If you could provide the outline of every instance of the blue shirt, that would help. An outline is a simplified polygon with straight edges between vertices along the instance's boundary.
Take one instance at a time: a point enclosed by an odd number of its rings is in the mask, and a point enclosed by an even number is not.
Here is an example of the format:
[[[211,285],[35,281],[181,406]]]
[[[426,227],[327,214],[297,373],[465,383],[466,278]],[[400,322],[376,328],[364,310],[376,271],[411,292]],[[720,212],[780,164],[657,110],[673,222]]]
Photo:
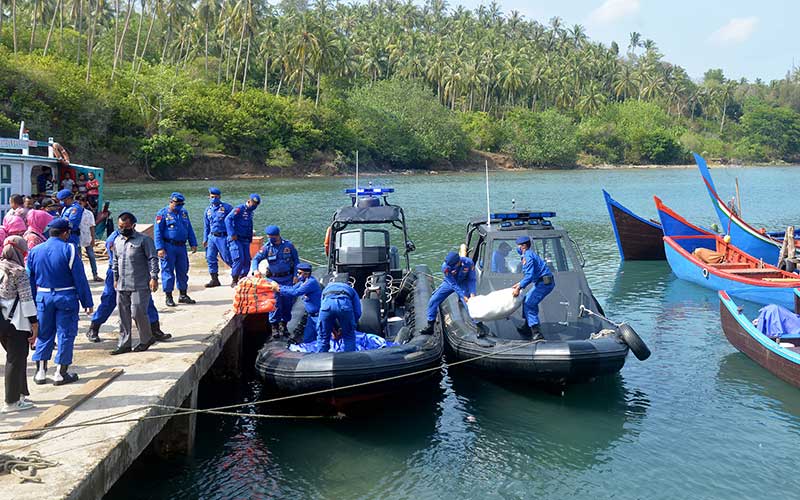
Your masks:
[[[113,251],[114,245],[116,238],[120,235],[119,231],[115,229],[106,239],[105,245],[109,259],[109,262],[113,262]]]
[[[320,307],[322,290],[318,281],[313,275],[308,278],[290,286],[286,285],[280,286],[279,294],[289,297],[304,297],[304,303],[305,311],[311,315],[318,314]]]
[[[508,264],[507,266],[506,256],[498,250],[494,250],[492,254],[491,263],[491,272],[496,273],[509,273]]]
[[[93,307],[93,300],[80,255],[75,246],[57,237],[50,237],[48,240],[30,250],[26,267],[29,274],[33,296],[36,297],[37,289],[42,288],[56,289],[65,288],[74,288],[83,307],[88,308]]]
[[[530,284],[536,282],[545,276],[553,274],[544,260],[530,249],[527,249],[522,256],[522,267],[524,275],[523,279],[519,282],[520,288],[525,288]]]
[[[259,252],[253,257],[250,270],[255,272],[258,268],[258,264],[265,258],[267,259],[270,271],[273,276],[278,275],[291,275],[295,273],[296,266],[299,262],[298,252],[290,240],[282,239],[281,243],[276,245],[269,241],[265,244]]]
[[[253,217],[252,212],[258,207],[249,207],[245,204],[240,204],[231,211],[225,218],[225,224],[227,235],[230,236],[236,235],[238,239],[244,242],[248,242],[252,241],[253,229]]]
[[[460,268],[458,273],[457,282],[462,289],[466,294],[467,297],[475,295],[476,291],[477,279],[474,262],[469,257],[461,257]]]
[[[205,244],[208,240],[210,233],[223,233],[223,236],[227,235],[227,230],[225,222],[226,217],[231,213],[233,209],[229,203],[222,202],[218,204],[210,204],[208,208],[206,209],[204,217],[204,224],[203,241]]]
[[[84,208],[78,202],[74,202],[71,206],[63,208],[61,212],[60,217],[65,219],[69,221],[72,227],[72,234],[80,234],[80,225],[83,214]]]
[[[325,288],[322,294],[322,299],[320,309],[324,310],[330,308],[325,305],[326,301],[337,300],[343,296],[347,297],[351,303],[351,306],[354,313],[354,317],[356,322],[360,319],[362,312],[360,300],[355,290],[348,283],[330,282]]]
[[[179,245],[183,242],[184,246],[188,239],[190,247],[197,247],[197,241],[187,211],[181,207],[176,207],[174,213],[168,206],[160,210],[156,215],[154,230],[154,242],[157,250],[165,249],[167,239]]]
[[[460,272],[461,263],[459,261],[459,264],[452,268],[445,263],[442,264],[441,269],[444,275],[444,283],[448,284],[451,288],[455,290],[459,297],[463,297],[467,296],[465,291],[459,283],[458,280],[458,276]]]

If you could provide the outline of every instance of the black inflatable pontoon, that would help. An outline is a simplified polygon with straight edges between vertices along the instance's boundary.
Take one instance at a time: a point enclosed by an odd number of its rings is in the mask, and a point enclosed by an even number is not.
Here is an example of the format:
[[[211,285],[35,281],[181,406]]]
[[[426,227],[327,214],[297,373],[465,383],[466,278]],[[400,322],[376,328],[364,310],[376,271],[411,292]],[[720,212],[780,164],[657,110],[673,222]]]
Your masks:
[[[335,273],[348,273],[355,289],[362,298],[362,315],[357,327],[357,331],[379,335],[399,345],[378,349],[352,352],[306,353],[289,351],[287,339],[277,338],[268,340],[256,357],[256,371],[268,387],[283,393],[303,393],[367,382],[394,376],[412,374],[424,369],[439,366],[444,347],[442,331],[436,328],[433,335],[423,335],[418,332],[426,326],[426,307],[432,292],[432,283],[428,266],[420,265],[411,270],[408,255],[415,248],[409,238],[402,208],[388,203],[386,196],[392,189],[369,188],[349,191],[353,204],[341,208],[335,213],[330,228],[331,247],[328,256],[327,272],[319,276],[323,287]],[[423,374],[399,378],[388,382],[335,392],[337,397],[344,396],[362,398],[381,394],[401,388],[407,384],[439,375],[435,370]],[[293,318],[289,325],[289,331],[302,332],[306,318],[301,300],[293,307]],[[396,228],[402,234],[405,257],[401,266],[398,249],[390,244],[390,227]]]
[[[525,325],[521,306],[510,318],[485,322],[489,332],[487,336],[478,339],[477,329],[463,304],[452,294],[444,303],[441,309],[449,358],[457,360],[485,356],[463,365],[494,375],[534,382],[557,384],[590,380],[598,376],[616,373],[622,368],[630,347],[639,359],[646,359],[650,352],[635,332],[627,325],[618,326],[601,320],[594,315],[582,312],[581,306],[594,313],[604,314],[589,287],[582,269],[583,259],[577,246],[563,229],[555,228],[548,218],[556,215],[551,212],[512,212],[491,215],[491,224],[487,226],[485,217],[472,220],[467,226],[466,245],[467,253],[475,261],[478,274],[477,294],[481,295],[511,287],[522,278],[520,257],[517,253],[515,239],[524,234],[531,238],[534,251],[544,258],[554,275],[556,286],[540,305],[541,330],[546,340],[532,344],[529,338],[522,337],[516,329]]]

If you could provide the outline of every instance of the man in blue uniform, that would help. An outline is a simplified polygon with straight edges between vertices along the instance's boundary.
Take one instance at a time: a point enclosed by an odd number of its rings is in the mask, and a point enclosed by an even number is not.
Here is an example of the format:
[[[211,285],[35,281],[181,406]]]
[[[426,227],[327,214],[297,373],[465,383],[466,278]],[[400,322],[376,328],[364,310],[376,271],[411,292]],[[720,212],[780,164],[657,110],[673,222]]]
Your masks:
[[[279,297],[291,297],[293,301],[296,297],[303,297],[305,310],[307,314],[302,343],[307,343],[312,342],[316,339],[317,333],[317,324],[320,307],[322,290],[320,285],[316,278],[311,275],[312,269],[311,265],[301,261],[297,266],[297,273],[294,285],[284,285],[279,287]]]
[[[232,287],[236,286],[240,278],[245,277],[250,270],[250,245],[253,235],[253,213],[262,201],[258,194],[252,193],[247,202],[239,205],[232,210],[225,219],[225,224],[227,235],[227,239],[231,262]]]
[[[93,312],[93,300],[77,246],[68,243],[71,228],[67,219],[56,219],[50,225],[48,240],[32,249],[29,254],[27,265],[33,295],[37,305],[37,316],[39,323],[39,333],[32,358],[36,363],[37,370],[33,380],[40,385],[46,382],[47,364],[51,357],[56,337],[58,342],[58,351],[55,357],[57,368],[53,379],[55,386],[75,382],[78,378],[77,374],[69,373],[68,369],[73,360],[73,348],[78,329],[79,300],[87,315]]]
[[[154,241],[160,261],[162,282],[162,286],[166,296],[166,306],[176,307],[173,296],[176,280],[179,292],[178,303],[192,304],[196,302],[187,295],[189,261],[186,246],[187,240],[193,253],[197,251],[197,241],[187,212],[183,207],[186,198],[179,192],[173,192],[170,197],[169,205],[159,211],[156,215],[154,229]]]
[[[86,333],[87,339],[93,342],[100,342],[99,331],[100,327],[106,322],[115,309],[117,304],[117,294],[114,288],[114,281],[113,270],[111,264],[113,261],[113,248],[115,240],[119,234],[118,230],[114,230],[107,239],[105,244],[109,260],[109,264],[105,280],[103,291],[100,298],[100,302],[91,319],[91,323],[88,332]],[[147,312],[150,323],[152,336],[158,341],[164,341],[172,338],[171,334],[165,333],[160,329],[159,315],[151,296],[148,306]]]
[[[63,189],[56,194],[62,208],[60,213],[60,217],[65,219],[70,223],[71,229],[70,237],[68,241],[76,245],[80,249],[80,227],[84,209],[82,205],[74,200],[72,191],[67,189]]]
[[[428,303],[427,314],[428,325],[419,332],[426,335],[432,334],[441,303],[452,293],[456,292],[459,297],[463,300],[468,300],[467,292],[459,283],[459,279],[461,268],[461,259],[457,253],[452,251],[447,254],[441,267],[444,277],[443,281],[433,293]]]
[[[328,352],[330,348],[330,342],[332,331],[337,324],[341,328],[344,352],[356,351],[355,327],[362,313],[360,300],[356,292],[348,283],[349,275],[345,273],[340,273],[323,289],[318,323],[317,346],[317,352]]]
[[[206,251],[206,258],[211,280],[203,286],[207,288],[220,286],[218,275],[218,255],[228,266],[232,265],[227,240],[227,231],[224,219],[234,210],[231,205],[221,201],[221,192],[219,188],[209,187],[210,206],[205,210],[204,222],[203,245]]]
[[[520,236],[516,241],[518,252],[522,257],[521,262],[524,276],[522,280],[513,286],[513,294],[516,298],[529,284],[535,284],[526,294],[523,305],[523,314],[528,328],[524,328],[520,333],[524,336],[529,336],[534,340],[544,340],[540,327],[540,321],[538,315],[539,310],[538,305],[555,287],[555,281],[553,275],[545,261],[531,250],[531,239],[527,236]]]
[[[504,241],[499,244],[497,249],[493,251],[491,258],[491,272],[496,273],[508,273],[510,272],[506,258],[511,250],[511,246]]]
[[[268,238],[267,242],[253,259],[250,268],[251,273],[258,275],[258,265],[263,259],[267,258],[269,269],[269,277],[280,285],[293,285],[293,280],[299,260],[298,252],[290,240],[281,239],[279,226],[271,225],[265,228],[265,232]],[[291,319],[291,310],[294,303],[294,296],[280,295],[277,299],[276,309],[269,314],[269,321],[272,326],[272,333],[288,334],[286,326]]]

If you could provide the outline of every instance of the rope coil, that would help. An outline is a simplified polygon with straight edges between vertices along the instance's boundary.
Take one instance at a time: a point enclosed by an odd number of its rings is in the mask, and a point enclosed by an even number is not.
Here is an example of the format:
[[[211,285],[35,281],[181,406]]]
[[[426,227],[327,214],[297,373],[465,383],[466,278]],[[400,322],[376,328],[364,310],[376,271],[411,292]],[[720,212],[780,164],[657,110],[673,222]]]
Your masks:
[[[38,471],[44,469],[54,467],[59,463],[43,459],[39,451],[30,451],[27,455],[17,457],[12,455],[0,454],[0,472],[7,473],[19,478],[20,483],[30,482],[37,483],[42,483],[42,479],[36,475]]]

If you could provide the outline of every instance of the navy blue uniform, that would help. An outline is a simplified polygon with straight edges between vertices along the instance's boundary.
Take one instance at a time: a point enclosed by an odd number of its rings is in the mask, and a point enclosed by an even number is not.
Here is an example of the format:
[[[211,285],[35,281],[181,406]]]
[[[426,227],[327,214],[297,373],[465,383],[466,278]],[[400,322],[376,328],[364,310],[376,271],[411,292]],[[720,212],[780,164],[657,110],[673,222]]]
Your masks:
[[[279,290],[279,295],[292,298],[303,297],[304,301],[304,307],[307,314],[307,320],[304,330],[303,343],[313,342],[316,338],[317,334],[317,325],[321,302],[322,289],[317,279],[310,275],[307,279],[302,279],[292,286],[286,285],[281,286]]]
[[[216,201],[211,203],[205,212],[204,219],[204,223],[203,242],[206,246],[206,257],[209,273],[214,274],[218,274],[218,255],[227,265],[231,266],[231,259],[227,239],[227,229],[225,223],[225,218],[232,212],[233,208],[230,204],[222,202],[217,198]]]
[[[245,204],[240,204],[232,210],[225,219],[225,223],[232,270],[231,274],[234,279],[246,276],[250,268],[251,259],[249,249],[253,234],[253,212],[258,206],[249,207]],[[238,238],[235,240],[229,238],[234,235]]]
[[[325,288],[322,295],[318,324],[317,347],[317,352],[328,352],[330,345],[331,333],[337,321],[342,333],[342,338],[344,345],[344,351],[356,351],[355,336],[355,327],[362,313],[360,300],[356,292],[348,283],[331,282]]]
[[[526,293],[525,299],[523,305],[523,315],[527,322],[528,326],[534,326],[540,323],[538,315],[539,310],[538,305],[554,288],[555,284],[552,273],[544,260],[530,249],[527,249],[522,255],[522,264],[524,276],[519,285],[520,289],[524,289],[530,284],[534,283],[534,287]],[[549,276],[549,284],[544,284],[543,279]]]
[[[298,252],[290,240],[283,239],[278,245],[268,241],[253,259],[249,271],[254,272],[258,270],[258,265],[263,259],[267,259],[272,279],[280,285],[292,285],[299,259]],[[270,313],[269,319],[270,323],[289,322],[291,318],[291,311],[294,301],[294,297],[283,295],[278,297],[275,310]]]
[[[437,315],[441,304],[451,293],[456,292],[461,300],[468,294],[459,283],[458,279],[461,268],[461,261],[454,267],[449,266],[444,262],[441,268],[444,275],[444,280],[433,293],[429,301],[427,311],[427,320],[430,322],[435,321]]]
[[[103,291],[100,298],[100,302],[93,315],[91,321],[98,327],[106,322],[115,309],[117,302],[117,294],[114,288],[114,277],[111,263],[113,260],[113,248],[114,242],[119,235],[119,233],[116,229],[107,239],[105,244],[109,258],[109,264],[105,280]],[[151,324],[159,321],[159,316],[151,295],[147,311],[149,321]]]
[[[67,220],[71,225],[71,230],[69,242],[74,244],[80,249],[80,225],[84,209],[76,200],[71,206],[63,208],[60,214],[61,217]]]
[[[58,338],[58,351],[55,358],[56,363],[60,365],[72,365],[74,341],[78,330],[79,301],[84,308],[93,308],[93,301],[77,246],[64,241],[57,237],[51,237],[46,241],[30,250],[27,265],[33,295],[36,301],[39,330],[35,351],[32,357],[33,361],[47,361],[51,358],[55,339]]]
[[[186,245],[187,241],[190,247],[197,247],[197,241],[187,211],[177,206],[174,212],[167,206],[159,211],[156,216],[154,230],[154,242],[157,250],[165,250],[166,256],[160,259],[163,292],[173,292],[177,280],[178,291],[186,291],[188,287],[188,275],[189,263]]]

